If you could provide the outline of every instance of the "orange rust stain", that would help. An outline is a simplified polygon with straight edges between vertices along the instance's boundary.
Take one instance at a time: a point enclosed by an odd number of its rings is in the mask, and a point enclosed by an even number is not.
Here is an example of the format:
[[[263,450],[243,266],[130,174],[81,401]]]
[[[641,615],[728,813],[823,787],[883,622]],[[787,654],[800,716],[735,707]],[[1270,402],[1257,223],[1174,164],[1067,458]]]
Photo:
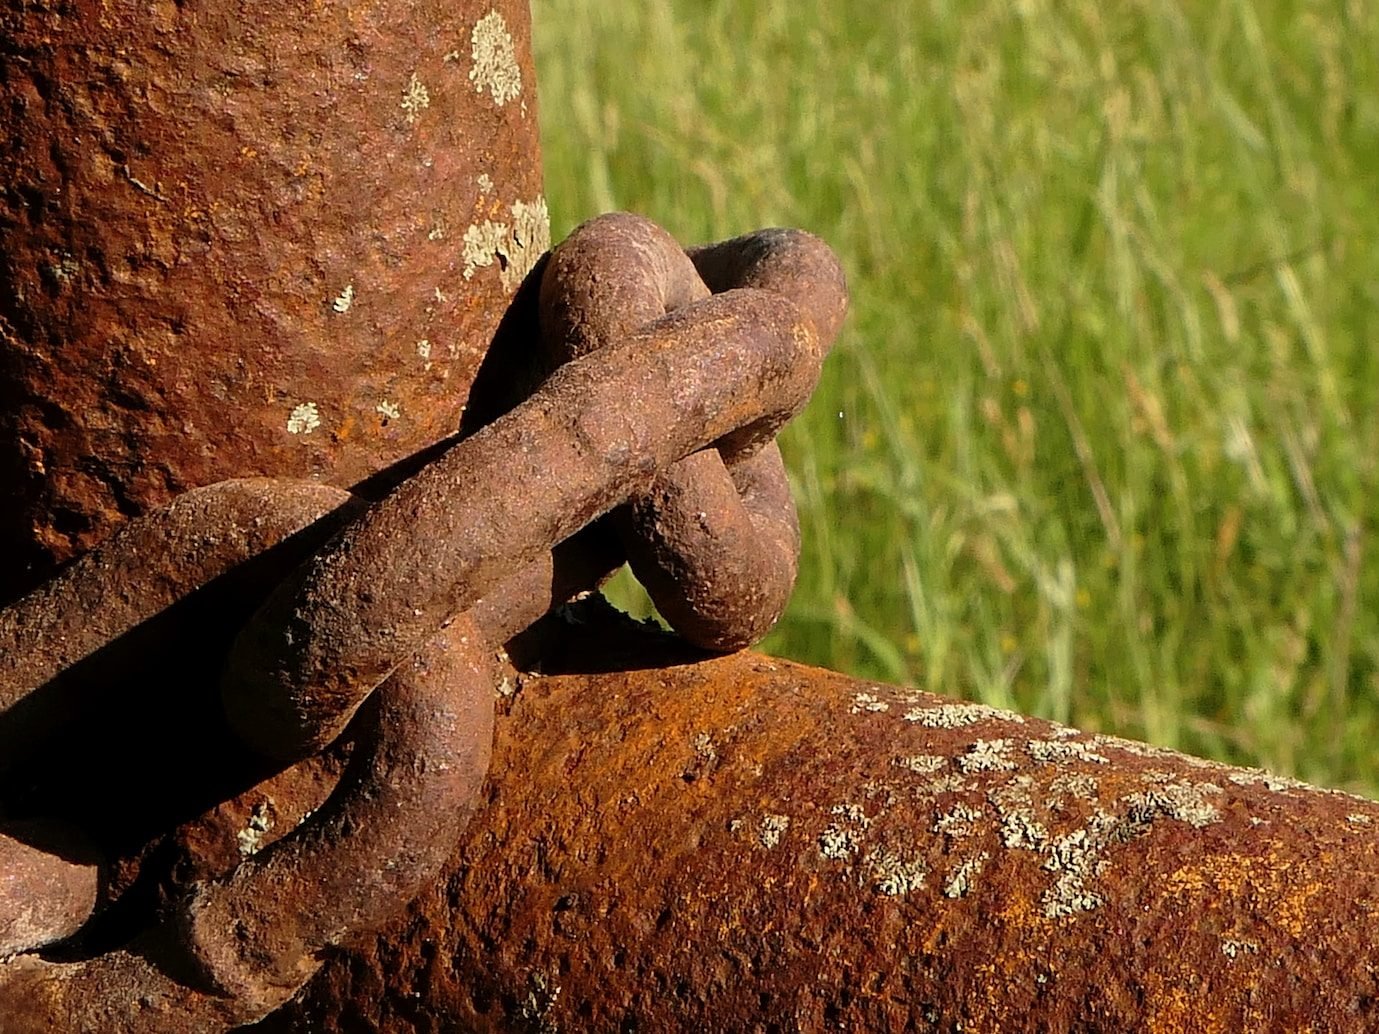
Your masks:
[[[1157,993],[1151,993],[1146,1004],[1147,1008],[1148,1030],[1154,1034],[1228,1034],[1224,1025],[1214,1013],[1204,1010],[1205,1005],[1200,994],[1191,993],[1184,987],[1175,985],[1164,988],[1160,987]]]
[[[1316,882],[1308,882],[1289,886],[1288,890],[1279,900],[1275,914],[1278,925],[1294,937],[1301,937],[1307,925],[1311,900],[1322,892],[1323,886]]]

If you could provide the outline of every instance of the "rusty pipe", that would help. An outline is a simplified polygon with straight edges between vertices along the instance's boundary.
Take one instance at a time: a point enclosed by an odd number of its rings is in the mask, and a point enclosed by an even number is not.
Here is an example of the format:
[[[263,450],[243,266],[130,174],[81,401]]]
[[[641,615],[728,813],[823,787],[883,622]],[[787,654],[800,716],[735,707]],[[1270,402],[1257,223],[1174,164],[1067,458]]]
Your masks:
[[[195,487],[251,475],[318,480],[347,490],[455,433],[513,293],[550,241],[541,177],[529,6],[522,0],[379,0],[360,6],[289,0],[254,7],[204,0],[173,3],[72,5],[51,0],[0,0],[0,46],[6,74],[0,82],[0,420],[0,604],[23,594],[124,523]]]
[[[548,627],[548,663],[571,671],[618,666],[616,671],[528,678],[497,725],[491,772],[478,809],[439,876],[400,917],[331,958],[302,995],[254,1028],[266,1032],[585,1029],[680,1031],[740,1029],[1149,1032],[1159,1034],[1373,1030],[1378,1018],[1372,947],[1379,935],[1379,805],[1344,794],[1000,711],[749,654],[684,664],[683,647],[589,605],[577,626]],[[7,1030],[102,1029],[107,1003],[119,1000],[110,957],[95,961],[80,989],[69,968],[25,956],[0,969],[0,1003],[14,1010]],[[163,975],[128,1030],[189,1031],[223,1004]],[[148,975],[149,954],[125,953],[125,965]]]
[[[1081,1031],[1087,1034],[1366,1031],[1379,1027],[1379,906],[1379,807],[1374,802],[1103,735],[751,654],[676,664],[676,647],[622,619],[586,615],[586,623],[563,632],[566,668],[623,666],[623,672],[530,679],[499,724],[485,802],[462,836],[446,871],[401,918],[326,969],[299,999],[256,1029],[263,1032],[603,1030]]]

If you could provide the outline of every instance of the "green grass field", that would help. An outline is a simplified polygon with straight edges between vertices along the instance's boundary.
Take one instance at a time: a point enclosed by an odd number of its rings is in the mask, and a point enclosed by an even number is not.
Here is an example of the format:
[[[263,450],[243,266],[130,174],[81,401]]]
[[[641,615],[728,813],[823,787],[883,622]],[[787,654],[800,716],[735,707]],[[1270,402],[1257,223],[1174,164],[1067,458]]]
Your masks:
[[[603,0],[535,0],[546,178],[556,238],[598,211],[627,208],[651,216],[689,243],[768,225],[800,225],[828,239],[849,269],[855,308],[814,403],[783,439],[806,535],[800,589],[767,650],[874,678],[902,682],[1374,794],[1379,784],[1379,205],[1379,6],[1369,0],[1092,3],[1088,0],[901,0],[620,3]]]

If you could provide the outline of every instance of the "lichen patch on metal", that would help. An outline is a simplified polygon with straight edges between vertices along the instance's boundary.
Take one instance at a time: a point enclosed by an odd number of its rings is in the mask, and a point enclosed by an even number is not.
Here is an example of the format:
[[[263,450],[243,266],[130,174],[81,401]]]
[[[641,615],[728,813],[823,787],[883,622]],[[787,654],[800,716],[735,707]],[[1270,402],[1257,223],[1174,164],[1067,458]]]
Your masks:
[[[496,105],[501,107],[521,94],[522,88],[521,70],[516,58],[513,40],[505,20],[497,11],[491,11],[476,24],[471,35],[471,49],[472,65],[468,76],[478,92],[488,91]]]
[[[949,729],[972,725],[987,721],[996,721],[1022,724],[1026,721],[1023,716],[987,705],[976,703],[951,703],[934,706],[915,707],[909,710],[903,716],[906,721],[915,722],[927,728]]]
[[[304,402],[295,406],[289,415],[286,425],[286,429],[290,435],[308,435],[321,426],[321,420],[318,407],[315,402]]]
[[[790,825],[790,817],[779,814],[768,814],[762,818],[760,825],[759,839],[762,846],[767,849],[773,849],[779,845],[782,836]]]
[[[266,802],[261,802],[254,807],[244,828],[239,831],[236,838],[238,850],[242,857],[252,856],[262,847],[265,835],[272,830],[274,823],[273,817]]]
[[[891,704],[879,699],[875,694],[868,692],[860,692],[854,695],[854,701],[850,709],[851,713],[856,714],[864,712],[879,713],[889,711]]]
[[[550,246],[549,213],[545,198],[539,197],[531,202],[517,201],[510,206],[511,222],[482,221],[467,228],[463,236],[464,278],[470,281],[479,269],[498,264],[503,285],[507,290],[515,290]]]
[[[422,111],[430,107],[430,93],[414,71],[402,93],[400,106],[404,113],[408,124],[414,124]]]
[[[342,290],[332,301],[332,310],[338,314],[346,314],[351,308],[355,298],[356,291],[353,283],[349,283]]]

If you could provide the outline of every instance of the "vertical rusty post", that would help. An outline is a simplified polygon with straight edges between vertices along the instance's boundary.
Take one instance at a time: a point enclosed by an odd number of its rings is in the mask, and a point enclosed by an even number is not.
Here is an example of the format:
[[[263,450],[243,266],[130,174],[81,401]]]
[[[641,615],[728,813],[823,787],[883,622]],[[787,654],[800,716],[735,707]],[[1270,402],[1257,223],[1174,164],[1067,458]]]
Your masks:
[[[342,4],[294,0],[269,5],[199,0],[118,4],[39,0],[4,0],[0,17],[0,468],[0,602],[15,597],[129,518],[192,488],[232,476],[292,476],[349,488],[456,431],[476,372],[510,298],[549,238],[541,181],[528,9],[523,0],[379,0]]]

